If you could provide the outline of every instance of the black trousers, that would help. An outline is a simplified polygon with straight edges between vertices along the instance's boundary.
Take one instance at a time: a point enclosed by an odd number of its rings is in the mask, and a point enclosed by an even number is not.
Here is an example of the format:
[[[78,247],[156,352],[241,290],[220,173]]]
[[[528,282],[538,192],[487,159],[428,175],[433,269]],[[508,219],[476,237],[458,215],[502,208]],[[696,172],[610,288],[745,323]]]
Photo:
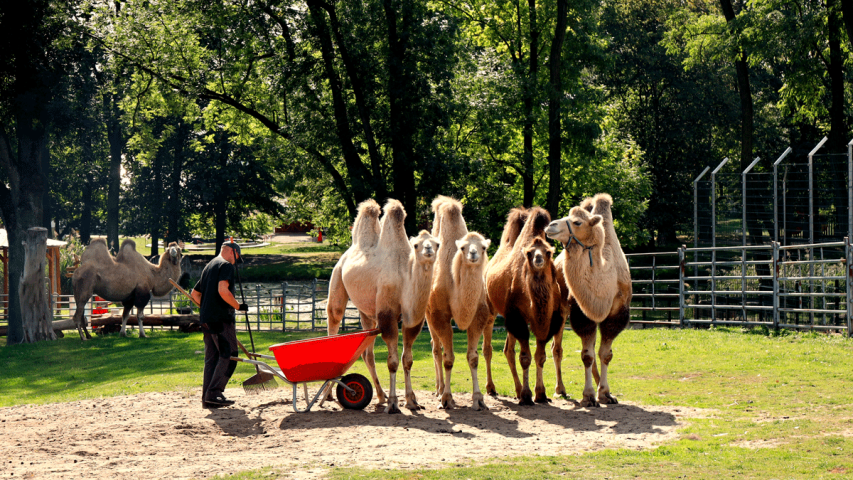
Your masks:
[[[236,367],[237,362],[229,359],[233,356],[238,356],[238,347],[234,323],[225,323],[222,333],[203,333],[205,350],[202,397],[203,401],[222,395],[224,390]]]

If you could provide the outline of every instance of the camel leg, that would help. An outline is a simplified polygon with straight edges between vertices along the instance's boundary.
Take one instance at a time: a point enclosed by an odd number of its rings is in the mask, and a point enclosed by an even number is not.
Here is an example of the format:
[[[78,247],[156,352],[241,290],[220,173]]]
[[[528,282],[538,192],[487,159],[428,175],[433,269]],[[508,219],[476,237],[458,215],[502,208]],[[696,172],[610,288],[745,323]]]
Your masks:
[[[471,373],[473,389],[472,396],[472,409],[476,411],[485,410],[489,410],[485,403],[483,395],[480,390],[478,379],[478,362],[479,358],[477,350],[482,333],[481,329],[476,328],[476,324],[468,328],[467,359]]]
[[[74,286],[74,293],[76,308],[73,316],[73,320],[80,336],[81,340],[85,341],[91,338],[86,326],[87,319],[84,315],[86,303],[91,299],[93,288],[93,280],[80,279]]]
[[[497,396],[496,390],[493,381],[491,367],[491,363],[493,352],[492,341],[494,318],[489,314],[489,320],[485,326],[483,332],[483,352],[486,362],[486,370],[487,376],[486,393],[491,396]]]
[[[406,408],[413,410],[418,410],[423,408],[417,402],[416,396],[412,387],[411,380],[411,370],[413,363],[413,357],[412,348],[413,344],[423,327],[424,319],[423,319],[415,326],[407,327],[405,320],[403,323],[403,348],[402,361],[404,370],[406,398]]]
[[[122,317],[122,322],[120,332],[120,336],[126,337],[126,324],[130,315],[131,311],[134,306],[134,297],[132,296],[122,301],[123,310]]]
[[[453,332],[451,324],[451,317],[450,312],[442,311],[435,311],[431,316],[432,321],[431,326],[431,334],[437,339],[442,351],[442,365],[444,370],[442,380],[442,388],[440,400],[440,408],[447,409],[457,408],[452,397],[451,386],[451,378],[452,370],[455,360],[455,355],[453,349]]]
[[[560,396],[563,398],[567,398],[567,392],[562,379],[561,366],[563,355],[562,341],[563,339],[563,329],[559,329],[561,330],[555,334],[551,350],[556,372],[556,379],[555,396]]]
[[[139,327],[139,338],[147,338],[147,335],[145,333],[143,323],[144,313],[144,309],[147,305],[151,297],[151,291],[143,291],[137,290],[135,293],[135,298],[134,305],[136,308]]]
[[[366,365],[371,377],[379,404],[386,402],[386,394],[382,388],[376,372],[374,351],[375,341],[370,342],[368,346],[362,355],[362,358]],[[366,330],[376,328],[377,324],[376,320],[367,316],[362,312],[360,312],[360,316],[362,327]]]
[[[442,365],[442,351],[440,339],[435,334],[434,328],[430,327],[431,344],[435,374],[435,396],[440,397],[444,389],[444,377]]]
[[[598,399],[601,404],[618,404],[617,399],[611,395],[609,386],[607,373],[609,364],[613,357],[612,348],[612,343],[618,334],[627,326],[629,319],[629,313],[627,309],[623,309],[619,313],[604,320],[599,326],[601,333],[601,344],[599,350],[599,357],[601,364],[601,369],[599,386],[598,391]]]
[[[530,366],[532,362],[532,358],[530,350],[529,339],[526,341],[519,341],[520,352],[519,357],[519,362],[522,368],[522,386],[521,395],[519,399],[519,405],[533,405],[533,395],[529,386],[529,378]]]
[[[544,367],[547,357],[546,353],[547,345],[547,340],[543,341],[537,339],[536,344],[536,349],[534,358],[536,366],[536,374],[535,397],[534,401],[537,403],[549,403],[552,401],[547,397],[544,382]]]
[[[580,405],[583,407],[598,407],[599,403],[596,399],[596,395],[595,384],[592,377],[597,375],[595,360],[596,324],[586,316],[575,302],[571,302],[571,312],[569,318],[573,330],[581,339],[582,347],[581,354],[581,358],[585,368],[585,385],[582,398]]]
[[[516,373],[514,369],[515,365],[514,361],[515,357],[514,348],[512,350],[512,360],[508,354],[505,346],[505,352],[514,376],[517,396],[520,405],[533,405],[533,396],[529,386],[529,369],[531,362],[531,357],[529,343],[529,329],[523,315],[517,308],[510,304],[505,315],[505,324],[508,334],[507,339],[511,335],[518,341],[520,349],[519,362],[522,368],[522,383],[520,384]]]
[[[402,412],[399,408],[396,392],[396,376],[399,364],[398,343],[399,337],[398,320],[400,316],[399,307],[395,309],[385,306],[384,308],[378,306],[378,324],[382,337],[388,347],[387,363],[390,379],[390,383],[388,395],[388,401],[385,409],[385,413],[392,414]]]
[[[337,334],[344,317],[345,311],[349,297],[343,284],[342,277],[342,268],[337,264],[332,273],[329,284],[329,292],[326,311],[327,311],[327,331],[328,335],[333,335]],[[283,305],[283,311],[285,310]]]
[[[507,360],[510,371],[513,377],[516,394],[516,397],[520,399],[521,397],[522,386],[518,376],[516,362],[515,345],[517,341],[513,335],[509,333],[507,333],[506,341],[504,347],[503,352]]]

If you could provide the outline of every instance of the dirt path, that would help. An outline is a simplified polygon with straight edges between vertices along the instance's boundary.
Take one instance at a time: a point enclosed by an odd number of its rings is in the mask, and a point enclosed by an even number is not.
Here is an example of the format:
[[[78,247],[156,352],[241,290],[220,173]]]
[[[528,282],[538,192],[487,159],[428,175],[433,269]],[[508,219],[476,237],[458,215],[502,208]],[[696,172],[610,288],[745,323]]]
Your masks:
[[[459,409],[448,411],[438,409],[436,400],[426,391],[417,396],[426,409],[415,413],[403,408],[403,415],[385,415],[375,401],[363,411],[342,410],[333,401],[304,415],[292,412],[289,387],[248,396],[240,389],[229,389],[225,394],[237,401],[236,406],[217,410],[201,409],[198,391],[154,393],[45,405],[29,405],[0,409],[0,478],[101,478],[118,479],[203,478],[270,466],[293,478],[322,477],[328,467],[357,465],[369,468],[402,468],[437,467],[506,456],[571,454],[610,448],[648,449],[677,436],[676,429],[691,417],[705,416],[702,411],[683,407],[647,407],[628,403],[586,410],[569,401],[556,399],[552,404],[520,408],[510,397],[487,398],[489,412],[470,411],[470,394],[455,394]]]

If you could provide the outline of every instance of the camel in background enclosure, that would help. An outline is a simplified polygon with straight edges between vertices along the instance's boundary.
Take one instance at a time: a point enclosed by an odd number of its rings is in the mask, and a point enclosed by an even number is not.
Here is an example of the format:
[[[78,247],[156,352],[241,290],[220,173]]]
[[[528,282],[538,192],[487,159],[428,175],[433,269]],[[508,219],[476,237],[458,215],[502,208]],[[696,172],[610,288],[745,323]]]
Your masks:
[[[451,372],[454,364],[452,318],[460,330],[467,331],[468,338],[467,359],[473,382],[472,405],[473,410],[487,409],[479,385],[477,373],[478,363],[477,349],[480,337],[484,336],[483,353],[486,359],[487,371],[486,392],[496,394],[491,374],[491,361],[492,353],[491,340],[494,317],[489,306],[485,288],[485,270],[488,260],[487,249],[491,242],[478,233],[469,232],[462,216],[462,204],[456,200],[445,196],[439,196],[431,203],[435,214],[432,235],[438,239],[441,245],[438,251],[433,283],[426,315],[432,342],[433,357],[436,373],[436,393],[441,396],[441,407],[447,409],[455,407],[451,391]]]
[[[517,208],[511,210],[501,238],[501,245],[489,264],[486,275],[486,285],[489,299],[495,311],[504,317],[507,331],[507,338],[504,350],[514,380],[517,397],[521,405],[532,405],[533,400],[529,385],[529,368],[531,361],[529,338],[531,329],[536,339],[536,372],[535,401],[539,403],[548,402],[544,386],[543,369],[546,358],[545,346],[553,336],[554,342],[552,349],[557,375],[557,392],[563,395],[565,391],[561,375],[562,346],[561,341],[567,306],[556,278],[556,269],[552,261],[553,249],[545,240],[544,230],[551,220],[547,211],[539,207],[529,209]],[[519,342],[521,352],[519,360],[523,370],[523,383],[519,381],[515,360],[515,341]]]
[[[389,199],[385,206],[382,220],[378,220],[380,209],[375,200],[366,200],[359,205],[357,217],[353,225],[353,244],[340,258],[333,271],[329,286],[328,315],[328,334],[332,335],[338,332],[349,299],[358,308],[363,329],[379,328],[388,347],[388,367],[390,375],[390,386],[385,413],[400,413],[396,391],[396,373],[399,365],[398,354],[398,321],[402,320],[403,332],[403,349],[402,360],[404,368],[407,408],[414,409],[419,408],[411,383],[410,373],[413,361],[411,348],[423,325],[433,277],[433,268],[439,243],[427,231],[421,231],[418,237],[407,238],[403,224],[406,214],[400,201]],[[376,374],[373,347],[372,343],[362,356],[370,372],[380,403],[386,400],[385,393],[381,388]]]
[[[94,239],[82,254],[79,267],[75,270],[72,279],[76,308],[73,319],[82,340],[91,338],[86,326],[84,315],[84,307],[94,294],[99,296],[110,302],[121,302],[124,307],[120,334],[126,337],[126,324],[132,308],[136,306],[139,325],[139,337],[146,337],[143,326],[144,309],[152,296],[164,296],[173,288],[168,279],[180,279],[182,254],[175,241],[169,244],[157,265],[152,264],[136,251],[135,241],[128,239],[124,240],[117,255],[113,257],[108,250],[104,239]]]
[[[612,199],[609,194],[599,194],[594,197],[585,199],[580,206],[573,207],[565,218],[553,222],[545,229],[548,237],[560,241],[566,247],[557,260],[570,291],[569,305],[570,311],[569,318],[572,328],[582,339],[582,360],[585,367],[585,385],[581,405],[585,407],[619,403],[611,394],[607,376],[607,368],[613,356],[612,343],[618,334],[628,325],[630,318],[629,309],[632,296],[632,290],[629,267],[616,234],[611,211]],[[596,328],[601,331],[601,343],[598,354],[601,365],[600,377],[595,359]],[[594,381],[598,384],[598,397],[597,401]]]

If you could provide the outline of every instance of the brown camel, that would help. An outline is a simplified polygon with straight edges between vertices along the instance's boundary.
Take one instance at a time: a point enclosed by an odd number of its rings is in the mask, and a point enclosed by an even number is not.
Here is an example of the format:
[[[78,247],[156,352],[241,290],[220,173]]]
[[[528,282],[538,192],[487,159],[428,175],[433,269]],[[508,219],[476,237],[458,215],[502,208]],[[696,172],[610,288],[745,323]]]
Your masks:
[[[585,199],[580,206],[571,209],[568,216],[551,223],[545,231],[548,236],[561,242],[566,247],[557,262],[570,291],[569,306],[571,327],[582,339],[582,360],[585,367],[585,385],[581,405],[585,407],[619,403],[611,394],[606,371],[613,357],[612,342],[631,320],[629,311],[632,293],[629,267],[616,234],[611,213],[612,197],[607,194],[599,194],[592,198]],[[601,343],[598,354],[601,365],[601,372],[599,377],[595,356],[596,328],[601,332]],[[598,383],[598,399],[596,399],[595,383]]]
[[[96,238],[87,247],[81,257],[80,264],[72,276],[72,282],[76,304],[76,309],[73,318],[82,340],[91,338],[87,329],[84,314],[84,307],[94,294],[112,302],[121,302],[124,307],[120,334],[126,337],[126,324],[132,308],[136,307],[140,337],[146,337],[143,326],[144,309],[152,296],[164,296],[173,288],[168,280],[180,278],[182,254],[175,241],[169,244],[157,265],[152,264],[136,251],[135,241],[128,239],[124,240],[117,255],[113,257],[107,248],[105,240]]]
[[[435,214],[432,235],[438,239],[441,245],[438,251],[432,289],[426,314],[432,342],[433,358],[436,371],[436,393],[441,396],[441,407],[447,409],[455,407],[451,391],[451,372],[454,364],[452,318],[460,330],[467,331],[468,337],[467,359],[473,382],[472,405],[473,410],[487,409],[479,385],[477,373],[478,363],[477,349],[480,337],[484,337],[483,353],[486,359],[487,371],[486,392],[496,394],[491,372],[491,361],[492,353],[491,340],[494,317],[488,304],[484,275],[488,260],[487,249],[491,242],[478,233],[469,232],[462,216],[462,204],[456,200],[445,196],[439,196],[431,203]]]
[[[552,337],[555,341],[552,347],[557,376],[556,393],[565,395],[561,374],[562,347],[561,342],[567,307],[556,279],[556,270],[552,262],[553,248],[545,242],[544,230],[550,221],[550,214],[539,206],[527,210],[519,208],[511,210],[501,240],[501,245],[489,265],[486,275],[486,285],[489,298],[495,311],[504,316],[507,333],[507,338],[504,350],[515,384],[516,394],[521,405],[532,405],[533,401],[529,385],[529,369],[531,361],[529,336],[532,329],[537,345],[535,356],[537,374],[535,390],[535,402],[542,403],[550,401],[546,395],[543,377],[543,369],[546,358],[545,347]],[[523,370],[523,384],[519,381],[515,361],[515,341],[519,342],[521,352],[519,360]]]
[[[407,239],[403,224],[406,214],[400,202],[391,198],[385,205],[382,220],[378,221],[379,207],[374,200],[366,200],[359,205],[358,214],[353,226],[353,244],[342,256],[333,271],[330,282],[327,309],[329,335],[337,334],[348,299],[359,309],[362,328],[379,328],[388,347],[388,367],[390,375],[390,386],[385,413],[400,413],[396,391],[396,374],[398,367],[398,321],[402,320],[403,332],[403,350],[402,359],[405,376],[407,408],[414,409],[419,408],[411,383],[410,373],[413,361],[411,346],[423,326],[433,273],[433,268],[439,243],[427,231],[421,231],[419,236]],[[380,403],[386,400],[376,374],[372,344],[364,353],[363,358],[372,377]]]

